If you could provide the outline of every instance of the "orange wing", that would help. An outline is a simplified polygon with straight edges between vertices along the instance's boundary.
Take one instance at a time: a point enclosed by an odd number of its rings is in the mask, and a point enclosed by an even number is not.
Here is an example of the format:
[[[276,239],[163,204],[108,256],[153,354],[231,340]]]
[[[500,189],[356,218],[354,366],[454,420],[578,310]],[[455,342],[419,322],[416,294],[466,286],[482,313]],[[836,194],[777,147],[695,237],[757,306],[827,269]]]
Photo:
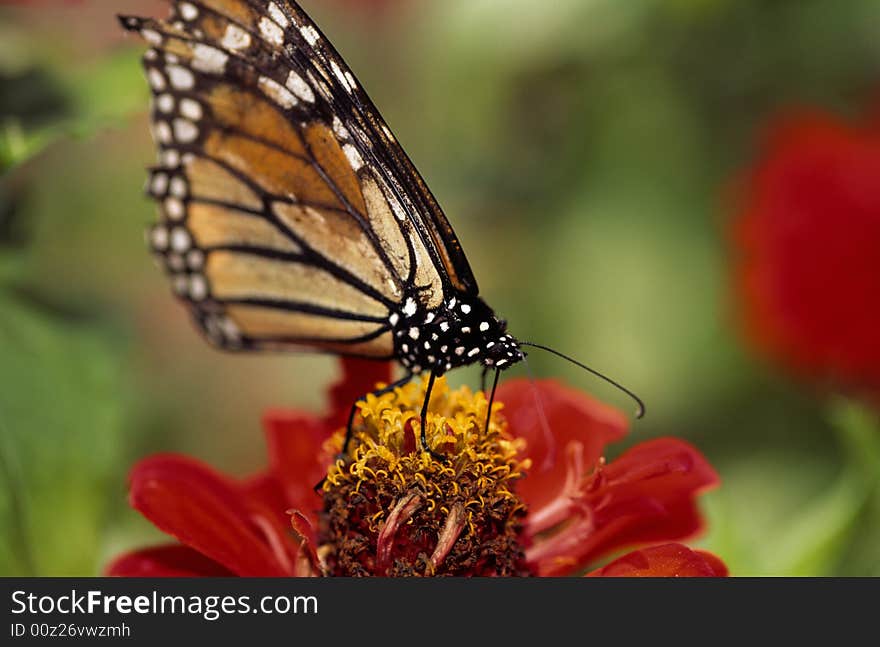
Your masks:
[[[160,204],[160,222],[148,233],[153,249],[166,268],[176,293],[186,302],[211,342],[228,349],[311,347],[344,354],[389,358],[394,354],[391,323],[410,295],[431,309],[458,292],[476,293],[476,285],[452,230],[427,188],[346,65],[300,8],[291,2],[248,0],[174,1],[172,17],[165,21],[131,17],[120,18],[125,28],[139,32],[150,45],[143,62],[153,95],[152,132],[159,149],[159,165],[151,171],[147,192]]]

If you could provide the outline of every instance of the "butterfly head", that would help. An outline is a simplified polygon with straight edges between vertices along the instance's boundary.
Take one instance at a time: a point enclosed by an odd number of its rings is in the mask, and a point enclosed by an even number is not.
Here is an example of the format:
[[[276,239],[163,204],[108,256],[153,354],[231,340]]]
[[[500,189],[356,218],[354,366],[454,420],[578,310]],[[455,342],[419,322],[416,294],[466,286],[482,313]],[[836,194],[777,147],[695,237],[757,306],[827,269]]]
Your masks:
[[[481,365],[489,369],[493,369],[504,370],[516,364],[524,359],[524,354],[515,338],[504,332],[504,327],[502,327],[500,333],[495,339],[486,343],[487,348],[480,361]],[[505,322],[501,321],[502,326]]]

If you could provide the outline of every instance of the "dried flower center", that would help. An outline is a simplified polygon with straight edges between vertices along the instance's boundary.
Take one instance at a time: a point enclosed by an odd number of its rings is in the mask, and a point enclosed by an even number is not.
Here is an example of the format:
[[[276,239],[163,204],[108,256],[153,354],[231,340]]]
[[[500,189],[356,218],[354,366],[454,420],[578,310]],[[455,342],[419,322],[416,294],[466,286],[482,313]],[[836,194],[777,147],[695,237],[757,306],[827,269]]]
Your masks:
[[[526,508],[515,492],[515,482],[525,474],[530,461],[517,458],[524,441],[509,437],[504,419],[494,411],[488,430],[484,429],[488,404],[483,392],[473,393],[466,386],[451,391],[443,378],[435,381],[425,430],[429,446],[442,460],[421,449],[419,416],[426,384],[409,384],[379,397],[371,396],[362,404],[349,449],[350,458],[331,465],[323,487],[325,505],[320,524],[319,552],[329,574],[348,576],[375,575],[528,575],[519,533]],[[336,453],[340,450],[345,432],[341,430],[329,442]]]

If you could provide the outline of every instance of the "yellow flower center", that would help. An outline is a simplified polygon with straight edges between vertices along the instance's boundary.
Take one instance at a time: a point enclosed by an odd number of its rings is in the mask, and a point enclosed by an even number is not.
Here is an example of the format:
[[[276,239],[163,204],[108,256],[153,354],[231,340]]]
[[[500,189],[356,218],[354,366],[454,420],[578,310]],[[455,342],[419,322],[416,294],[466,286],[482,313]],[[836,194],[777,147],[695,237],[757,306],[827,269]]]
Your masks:
[[[483,392],[474,393],[465,386],[452,391],[442,377],[435,381],[427,418],[426,436],[432,452],[424,451],[418,440],[421,432],[419,417],[424,398],[426,381],[411,383],[388,394],[367,397],[354,424],[347,458],[338,460],[329,469],[323,486],[325,506],[320,525],[319,551],[330,575],[526,575],[527,571],[519,538],[525,507],[515,492],[515,484],[531,463],[518,457],[525,443],[508,435],[506,420],[497,414],[503,405],[494,405],[489,428],[485,429],[488,403]],[[331,452],[340,453],[345,431],[340,429],[329,441]]]

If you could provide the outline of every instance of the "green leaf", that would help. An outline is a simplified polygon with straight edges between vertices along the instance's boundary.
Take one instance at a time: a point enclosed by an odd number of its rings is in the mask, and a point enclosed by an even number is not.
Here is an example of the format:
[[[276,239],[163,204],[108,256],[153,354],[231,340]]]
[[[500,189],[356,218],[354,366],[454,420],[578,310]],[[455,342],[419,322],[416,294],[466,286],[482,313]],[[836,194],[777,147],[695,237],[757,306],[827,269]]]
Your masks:
[[[867,506],[880,478],[880,430],[871,411],[854,402],[840,400],[832,404],[829,417],[844,450],[845,462],[842,472],[829,491],[809,505],[773,546],[775,561],[787,575],[831,574],[839,559],[851,539],[856,526]]]
[[[4,172],[16,166],[37,155],[64,133],[64,128],[58,123],[33,129],[26,129],[15,117],[8,117],[0,126],[0,172]]]
[[[101,129],[121,124],[128,115],[144,110],[149,98],[146,84],[139,73],[138,51],[131,49],[95,62],[64,68],[56,79],[70,108],[50,121],[29,127],[23,124],[21,119],[15,116],[6,116],[0,126],[0,173],[5,173],[37,155],[60,138],[69,136],[80,137],[90,136]]]
[[[0,291],[0,499],[0,572],[4,575],[95,575],[109,502],[124,496],[120,449],[122,412],[120,368],[104,338],[80,324],[54,318],[9,294]]]
[[[838,455],[819,456],[803,447],[791,446],[787,452],[760,449],[747,459],[721,467],[723,482],[720,490],[707,497],[710,533],[707,545],[725,559],[735,575],[812,576],[842,575],[841,568],[847,564],[853,573],[863,574],[880,563],[880,543],[874,541],[874,550],[864,550],[869,543],[860,537],[880,494],[880,432],[874,411],[854,402],[839,400],[829,406],[827,417],[839,448]],[[854,571],[848,556],[855,541],[861,544],[861,561],[866,564],[865,570]]]

